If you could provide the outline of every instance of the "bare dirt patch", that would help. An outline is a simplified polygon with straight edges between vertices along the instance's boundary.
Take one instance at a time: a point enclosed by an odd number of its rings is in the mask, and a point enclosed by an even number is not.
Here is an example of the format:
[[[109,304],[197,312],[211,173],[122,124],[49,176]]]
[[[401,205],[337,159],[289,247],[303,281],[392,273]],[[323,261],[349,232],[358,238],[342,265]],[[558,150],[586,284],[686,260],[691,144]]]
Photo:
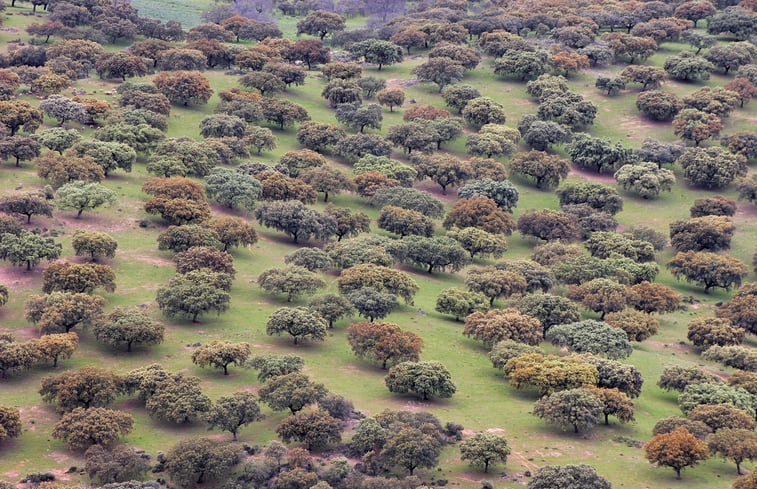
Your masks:
[[[612,175],[604,174],[600,174],[581,169],[575,166],[572,166],[570,172],[569,170],[569,175],[573,175],[578,176],[586,180],[593,182],[606,184],[610,185],[614,185],[617,183],[615,179]]]
[[[37,268],[27,271],[25,267],[2,267],[0,270],[0,282],[8,286],[19,287],[28,287],[33,285],[37,281],[41,280],[42,271]]]
[[[511,452],[511,457],[515,459],[524,467],[532,472],[534,472],[540,468],[540,466],[528,460],[526,456],[522,452],[516,451]]]
[[[28,340],[35,339],[39,337],[39,330],[35,327],[30,327],[26,328],[10,329],[0,330],[4,332],[7,331],[11,333],[16,340]]]
[[[53,469],[49,471],[54,474],[56,478],[56,480],[70,480],[71,478],[70,474],[68,473],[68,469]]]
[[[56,216],[56,226],[72,230],[71,232],[81,229],[91,231],[119,232],[137,225],[137,220],[132,218],[113,219],[111,216],[107,217],[90,213],[91,214],[84,213],[81,218],[77,219],[75,214],[71,213],[61,213]]]
[[[537,101],[529,99],[515,99],[517,100],[513,100],[509,101],[514,105],[521,106],[537,106],[539,105]]]
[[[71,460],[70,456],[62,452],[58,451],[53,451],[48,454],[48,457],[55,461],[56,463],[61,464],[66,463]]]
[[[427,410],[430,403],[428,402],[425,403],[420,401],[406,401],[396,400],[389,402],[393,405],[398,409],[413,412],[419,412]]]
[[[735,220],[749,223],[753,223],[756,218],[757,220],[757,205],[744,202],[739,202],[735,216]]]
[[[406,88],[414,86],[420,83],[417,78],[412,78],[410,79],[389,79],[385,82],[387,82],[387,88]]]
[[[535,453],[544,458],[549,457],[560,457],[564,455],[564,454],[558,451],[546,452],[535,451]]]
[[[226,216],[245,218],[247,217],[248,213],[243,209],[230,208],[216,203],[211,203],[210,206],[214,213],[220,214]]]
[[[659,128],[667,126],[666,122],[653,121],[637,116],[627,116],[621,118],[618,127],[619,127],[627,131],[627,137],[634,139],[642,139],[651,132],[655,132]]]
[[[672,342],[650,341],[645,342],[650,346],[661,351],[667,350],[687,354],[695,354],[696,350],[691,346],[684,344],[676,343]]]
[[[416,189],[427,192],[431,194],[438,199],[444,202],[452,202],[457,200],[457,188],[448,187],[445,195],[442,191],[441,187],[437,184],[429,180],[425,180],[415,185]]]
[[[131,253],[123,253],[119,254],[119,258],[125,259],[134,260],[146,263],[156,266],[164,267],[175,267],[175,262],[170,258],[160,256],[150,255],[146,255],[136,252]]]

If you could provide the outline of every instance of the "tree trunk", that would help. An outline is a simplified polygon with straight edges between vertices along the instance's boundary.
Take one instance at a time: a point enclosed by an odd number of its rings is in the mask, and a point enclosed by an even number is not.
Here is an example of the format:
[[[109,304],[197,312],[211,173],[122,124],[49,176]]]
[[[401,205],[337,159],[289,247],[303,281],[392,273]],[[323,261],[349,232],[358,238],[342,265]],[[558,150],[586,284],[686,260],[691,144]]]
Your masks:
[[[740,468],[740,462],[736,462],[737,472],[738,475],[742,475]]]
[[[328,202],[328,196],[329,196],[328,192],[324,192],[324,203],[327,202]]]
[[[674,469],[676,473],[676,479],[680,480],[681,478],[681,474],[680,476],[681,470],[681,468],[676,468],[678,467],[674,468]]]
[[[27,261],[26,263],[27,267],[27,271],[30,271],[31,269],[31,261]]]
[[[56,354],[53,358],[53,366],[54,368],[57,367],[58,360],[58,356]]]
[[[434,266],[433,264],[429,264],[427,272],[430,274],[431,274],[433,270],[433,266]]]
[[[605,413],[604,415],[605,419],[605,425],[609,425],[609,414]]]
[[[77,213],[77,214],[76,218],[78,219],[80,218],[82,213],[84,209],[79,209]]]
[[[577,424],[574,424],[574,433],[579,433],[579,429]]]
[[[127,352],[131,352],[132,350],[132,341],[128,341],[127,344]]]
[[[231,432],[233,436],[233,441],[237,441],[237,434],[236,430],[232,431]]]
[[[487,458],[484,462],[485,466],[485,468],[484,472],[487,473],[488,473],[489,460]]]
[[[227,364],[225,364],[223,365],[224,375],[228,375],[228,371]]]
[[[192,321],[193,323],[197,323],[198,322],[197,319],[199,312],[195,312],[193,315]]]
[[[294,336],[294,344],[297,345],[299,341],[299,338],[296,336]]]
[[[198,479],[197,480],[197,484],[202,483],[202,480],[204,475],[204,471],[201,471]]]

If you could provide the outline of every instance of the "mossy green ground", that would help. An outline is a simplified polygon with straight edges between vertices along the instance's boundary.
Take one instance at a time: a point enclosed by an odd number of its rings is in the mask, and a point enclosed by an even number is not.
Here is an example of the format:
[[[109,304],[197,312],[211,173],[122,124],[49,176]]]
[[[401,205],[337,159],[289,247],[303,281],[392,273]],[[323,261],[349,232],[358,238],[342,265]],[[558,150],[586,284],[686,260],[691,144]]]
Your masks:
[[[353,356],[345,338],[346,321],[339,322],[324,343],[307,342],[295,348],[290,339],[265,336],[265,320],[275,308],[286,305],[283,298],[266,295],[254,282],[262,270],[283,265],[283,257],[297,248],[281,234],[257,226],[260,241],[252,247],[233,251],[237,272],[228,313],[204,316],[199,324],[162,318],[154,302],[156,290],[174,274],[171,254],[157,251],[156,237],[165,224],[143,213],[141,183],[148,176],[141,161],[130,174],[114,173],[104,184],[120,193],[115,207],[86,214],[78,221],[70,212],[57,212],[53,219],[34,218],[29,228],[45,228],[58,234],[64,248],[64,259],[75,260],[69,239],[76,229],[101,229],[110,233],[120,242],[116,258],[111,262],[117,273],[118,290],[106,295],[108,307],[144,305],[167,326],[166,342],[153,348],[138,348],[131,354],[101,346],[89,331],[80,331],[81,347],[55,371],[44,366],[0,382],[0,402],[21,407],[25,429],[21,438],[0,444],[0,479],[15,481],[30,472],[53,470],[62,480],[78,481],[63,472],[71,466],[82,466],[82,453],[73,452],[49,435],[58,417],[52,407],[43,404],[37,392],[42,376],[90,364],[123,372],[155,362],[202,378],[204,391],[213,399],[233,391],[258,389],[255,372],[232,367],[228,378],[214,370],[196,368],[190,361],[191,345],[218,339],[251,342],[256,353],[294,353],[306,358],[306,374],[353,401],[358,409],[370,415],[385,409],[429,410],[442,420],[462,423],[468,431],[495,430],[507,436],[513,451],[506,465],[498,465],[486,477],[460,461],[458,447],[446,448],[437,470],[420,472],[425,476],[449,480],[452,487],[479,488],[481,480],[491,480],[497,488],[517,488],[526,483],[523,473],[547,465],[588,462],[616,488],[669,488],[713,489],[729,487],[736,474],[734,464],[714,458],[684,473],[684,481],[676,481],[672,470],[653,467],[645,460],[641,449],[628,446],[619,439],[647,440],[657,419],[680,414],[675,394],[662,391],[654,385],[664,367],[671,365],[704,365],[713,372],[728,372],[719,366],[705,363],[685,340],[687,323],[693,316],[712,315],[714,304],[730,297],[725,291],[704,295],[700,289],[675,281],[663,266],[673,254],[668,249],[657,256],[662,269],[658,280],[700,301],[686,311],[661,317],[661,333],[636,347],[628,362],[637,366],[646,378],[642,394],[636,401],[636,423],[598,427],[590,433],[578,435],[560,431],[529,414],[538,393],[515,390],[493,369],[481,344],[461,336],[462,324],[433,311],[437,294],[444,288],[461,285],[464,273],[431,275],[405,267],[421,285],[413,307],[404,305],[387,319],[420,334],[425,342],[422,359],[442,361],[451,372],[459,391],[449,400],[427,402],[389,394],[383,383],[384,371]],[[653,124],[639,117],[634,105],[637,90],[627,90],[618,96],[608,98],[592,87],[597,71],[591,70],[569,80],[572,87],[599,105],[599,116],[588,132],[622,141],[635,148],[647,136],[673,141],[670,124]],[[617,216],[623,226],[647,225],[666,233],[669,221],[686,217],[693,199],[721,193],[735,198],[735,191],[713,192],[687,187],[676,167],[679,180],[672,192],[647,201],[626,193],[624,210]],[[133,413],[136,428],[124,441],[155,455],[183,438],[207,434],[230,439],[230,434],[207,433],[203,424],[172,425],[152,420],[137,401],[126,397],[113,406]],[[41,292],[41,266],[31,273],[5,266],[0,269],[0,281],[12,289],[9,304],[0,311],[0,327],[14,331],[19,341],[38,334],[23,318],[23,305],[28,295]],[[524,114],[536,112],[536,105],[526,97],[524,84],[495,78],[488,59],[463,80],[506,106],[510,127]],[[333,112],[319,95],[325,82],[312,70],[305,85],[277,95],[305,106],[313,120],[335,122]],[[742,202],[735,218],[737,230],[730,253],[749,263],[757,238],[756,207]],[[187,108],[173,107],[167,136],[199,137],[198,121],[213,111],[219,99],[215,95],[207,105]],[[209,1],[159,2],[141,0],[134,3],[147,15],[169,16],[175,7],[181,21],[191,25]],[[0,168],[1,194],[43,186],[29,162],[19,170],[6,161]],[[275,437],[275,428],[285,415],[263,408],[266,420],[242,429],[239,440],[250,445],[262,444]],[[515,217],[528,208],[558,208],[556,196],[514,179],[521,195]],[[410,70],[423,59],[423,53],[413,54],[404,63],[378,71],[367,66],[363,74],[385,78],[391,86],[413,77]],[[298,148],[294,130],[276,131],[278,149],[252,159],[274,163],[283,152]],[[435,87],[423,83],[406,87],[407,99],[444,107]],[[754,127],[754,108],[738,109],[726,122],[725,133]],[[527,257],[536,243],[517,234],[510,237],[505,260]],[[116,104],[113,96],[104,94],[117,84],[92,78],[77,82],[76,87]],[[333,196],[334,204],[363,210],[375,219],[377,212],[354,195]],[[206,72],[216,93],[236,85],[236,78],[217,71]],[[686,46],[668,44],[648,62],[658,65]],[[665,83],[666,89],[684,95],[704,84]],[[35,19],[14,14],[6,17],[5,27],[22,27]],[[384,112],[383,132],[401,121],[402,111]],[[445,148],[456,155],[464,156],[464,137]],[[0,43],[28,35],[0,31]],[[705,85],[722,85],[727,78],[714,75]],[[287,18],[284,30],[292,35],[294,22]],[[425,181],[419,186],[440,195],[434,186]],[[334,275],[328,274],[329,290],[335,290]],[[143,219],[150,220],[147,229],[137,225]],[[601,72],[619,71],[622,67],[615,66]],[[347,170],[343,161],[329,160]],[[228,212],[214,205],[217,214]]]

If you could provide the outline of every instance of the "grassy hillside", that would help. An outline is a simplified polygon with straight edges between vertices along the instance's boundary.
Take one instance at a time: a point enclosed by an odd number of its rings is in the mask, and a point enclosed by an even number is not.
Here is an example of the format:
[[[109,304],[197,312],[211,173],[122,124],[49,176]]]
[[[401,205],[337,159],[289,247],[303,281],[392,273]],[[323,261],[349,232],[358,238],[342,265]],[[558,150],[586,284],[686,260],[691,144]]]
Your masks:
[[[322,344],[310,342],[295,346],[288,337],[270,337],[265,334],[266,319],[276,308],[288,305],[283,297],[273,297],[257,287],[256,278],[265,269],[283,266],[283,257],[298,248],[282,234],[255,224],[260,239],[252,248],[232,250],[237,272],[229,311],[219,316],[205,315],[198,324],[161,316],[154,295],[174,274],[173,254],[157,250],[156,237],[167,224],[143,211],[142,182],[149,176],[142,158],[130,173],[114,172],[104,183],[119,194],[116,207],[85,213],[80,220],[68,211],[56,211],[54,218],[34,217],[28,228],[48,231],[63,244],[63,259],[79,262],[69,242],[76,229],[105,230],[120,243],[116,258],[108,262],[117,273],[117,292],[104,294],[110,308],[117,306],[141,306],[166,325],[166,341],[152,348],[138,347],[130,354],[101,345],[89,330],[79,331],[82,346],[56,370],[42,366],[0,382],[1,403],[20,406],[25,430],[20,438],[0,443],[0,479],[14,481],[29,473],[51,471],[68,484],[80,483],[80,475],[66,473],[70,466],[83,466],[82,455],[49,436],[58,417],[53,407],[42,402],[37,392],[42,376],[86,365],[102,366],[121,372],[154,363],[201,378],[204,391],[213,399],[237,391],[259,389],[255,371],[232,367],[228,378],[215,370],[199,368],[191,363],[192,345],[218,339],[250,342],[255,353],[292,353],[304,357],[308,376],[351,400],[367,416],[386,409],[427,410],[445,421],[461,423],[469,432],[487,430],[505,434],[513,451],[506,465],[500,465],[486,477],[460,460],[457,446],[446,448],[436,471],[420,471],[423,476],[449,480],[449,486],[464,489],[480,488],[480,480],[490,480],[496,488],[521,488],[528,479],[525,474],[546,465],[589,463],[616,488],[649,488],[726,489],[736,477],[734,464],[714,458],[684,472],[684,481],[676,481],[673,470],[654,467],[645,460],[643,450],[627,443],[631,440],[647,441],[657,419],[680,414],[675,394],[654,385],[663,369],[672,365],[696,365],[723,376],[731,370],[704,360],[686,339],[687,324],[692,318],[712,316],[715,305],[732,295],[719,290],[706,295],[700,289],[675,280],[664,265],[675,253],[668,248],[656,255],[661,271],[657,281],[673,287],[694,302],[684,311],[660,316],[660,333],[635,347],[627,362],[639,368],[646,380],[642,394],[636,401],[636,421],[627,425],[600,426],[586,434],[565,433],[530,414],[538,392],[513,389],[491,364],[481,343],[462,336],[462,323],[433,311],[440,290],[463,284],[465,272],[428,274],[421,270],[402,266],[421,285],[413,306],[403,305],[386,319],[419,334],[424,339],[423,360],[440,360],[450,371],[458,389],[452,399],[427,401],[389,394],[383,382],[385,371],[354,357],[346,340],[347,321],[340,321]],[[645,136],[674,142],[671,125],[652,123],[640,117],[634,103],[639,90],[627,89],[612,98],[593,88],[596,75],[618,73],[624,66],[588,70],[568,80],[571,88],[596,103],[600,111],[589,133],[618,140],[628,147],[639,147]],[[623,228],[645,225],[666,233],[671,220],[689,218],[689,207],[695,199],[719,194],[736,198],[734,188],[712,191],[688,186],[676,166],[678,181],[672,191],[650,201],[622,191],[625,209],[616,216]],[[209,435],[204,424],[173,425],[152,419],[134,398],[122,398],[113,407],[134,415],[134,431],[123,440],[153,455],[190,436]],[[0,330],[11,330],[20,341],[38,336],[37,330],[24,319],[24,304],[29,295],[41,293],[41,266],[30,272],[2,263],[0,281],[11,289],[10,302],[0,310]],[[400,64],[381,69],[365,65],[363,75],[385,78],[389,86],[405,86],[406,106],[392,113],[385,109],[381,134],[402,121],[402,111],[416,103],[445,107],[434,85],[413,82],[412,68],[424,60],[427,51],[415,52]],[[526,94],[524,84],[494,77],[491,59],[487,59],[463,80],[506,106],[508,126],[515,127],[521,116],[536,112],[536,105]],[[167,136],[200,138],[199,121],[215,111],[220,91],[237,86],[237,77],[213,70],[205,72],[215,93],[207,105],[172,108]],[[180,20],[186,27],[200,22],[199,14],[213,4],[204,0],[132,0],[143,16]],[[312,120],[336,123],[334,113],[320,94],[326,82],[316,69],[308,73],[306,84],[276,95],[306,107]],[[729,254],[750,264],[757,238],[757,206],[742,202],[734,219],[737,229]],[[17,168],[8,160],[0,166],[0,196],[45,186],[29,161]],[[259,446],[276,437],[275,427],[287,414],[264,408],[265,420],[240,430],[239,442]],[[560,208],[555,192],[539,190],[513,176],[521,197],[513,218],[533,208]],[[77,80],[75,89],[117,105],[116,82],[96,79]],[[275,131],[279,147],[251,160],[273,164],[287,151],[300,148],[292,128]],[[753,104],[735,111],[725,122],[724,135],[739,130],[754,130],[757,113]],[[13,8],[0,33],[0,46],[15,38],[28,39],[26,33],[13,31],[40,19],[20,15]],[[356,194],[331,197],[335,205],[365,211],[372,219],[372,233],[386,234],[374,224],[379,211]],[[537,242],[516,233],[508,239],[507,260],[528,258]],[[715,75],[703,83],[666,82],[665,88],[682,96],[704,86],[721,86],[731,78]],[[668,42],[647,64],[661,66],[665,58],[688,47]],[[568,181],[592,180],[613,183],[611,178],[573,170]],[[443,197],[438,187],[426,180],[416,185],[453,205],[454,191]],[[444,148],[451,154],[466,158],[463,136]],[[254,223],[251,213],[231,211],[213,203],[214,214],[240,216]],[[343,160],[329,156],[329,164],[348,172],[350,168]],[[293,36],[295,20],[282,18],[283,30]],[[336,292],[335,273],[327,273],[328,292]],[[88,138],[93,129],[76,126]],[[56,121],[46,119],[43,128],[55,127]],[[228,433],[212,432],[213,437],[229,438]],[[584,318],[598,318],[597,314],[583,311]],[[294,305],[306,305],[308,298],[294,301]],[[551,345],[543,344],[546,351],[557,352]],[[437,234],[443,234],[440,222],[436,222]],[[477,260],[473,266],[495,261]],[[752,336],[745,343],[757,347]],[[393,158],[407,159],[396,151]],[[151,75],[134,81],[150,81]]]

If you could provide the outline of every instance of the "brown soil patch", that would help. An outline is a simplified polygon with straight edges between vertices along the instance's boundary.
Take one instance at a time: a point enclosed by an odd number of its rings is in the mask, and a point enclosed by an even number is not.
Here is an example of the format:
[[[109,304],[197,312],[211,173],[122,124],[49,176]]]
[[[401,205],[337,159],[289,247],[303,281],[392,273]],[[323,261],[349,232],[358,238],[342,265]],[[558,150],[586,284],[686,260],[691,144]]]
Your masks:
[[[211,203],[210,206],[214,213],[221,214],[225,216],[238,217],[242,218],[246,218],[248,214],[245,210],[241,209],[231,208],[215,203]]]
[[[7,286],[20,287],[28,287],[34,284],[35,281],[41,280],[42,271],[38,266],[28,272],[25,267],[2,267],[0,270],[0,283],[1,283]]]
[[[549,452],[545,452],[535,451],[536,454],[542,457],[560,457],[564,454],[558,451]]]
[[[529,99],[516,99],[515,101],[511,101],[512,105],[525,106],[537,106],[539,105],[537,101]]]
[[[387,403],[393,406],[392,409],[399,409],[412,412],[419,412],[427,410],[430,402],[413,401],[391,400]]]
[[[615,179],[612,175],[608,174],[600,174],[584,170],[579,168],[575,166],[572,166],[570,172],[569,170],[569,175],[573,175],[578,176],[583,179],[593,182],[601,183],[610,185],[614,185],[617,183]]]
[[[387,88],[407,88],[419,84],[419,80],[415,78],[409,79],[390,79],[386,80]]]
[[[9,329],[5,329],[1,331],[6,332],[10,332],[16,340],[28,340],[35,339],[39,337],[39,330],[35,327],[27,327],[29,328]]]
[[[41,420],[44,422],[51,422],[56,419],[52,411],[45,408],[45,407],[39,405],[23,406],[19,408],[19,413],[23,422],[24,426],[30,429]]]
[[[739,202],[735,216],[734,216],[736,221],[741,221],[751,223],[757,218],[757,205],[744,202]]]
[[[144,402],[136,398],[131,399],[127,399],[120,402],[115,405],[117,409],[129,412],[133,412],[138,409],[144,408]]]
[[[729,378],[729,374],[728,374],[724,372],[716,371],[709,368],[703,368],[704,371],[710,374],[719,378],[724,381],[725,381]]]
[[[55,461],[56,463],[61,464],[66,463],[71,460],[70,456],[62,452],[58,451],[53,451],[48,454],[48,457]]]
[[[431,194],[438,199],[444,202],[452,202],[457,200],[457,188],[448,187],[446,194],[443,194],[441,187],[437,184],[429,180],[425,180],[415,185],[415,189],[427,192]]]
[[[529,470],[533,473],[540,468],[540,466],[528,460],[526,456],[522,452],[516,451],[511,452],[511,457],[515,459],[524,467]]]
[[[61,213],[56,216],[56,226],[71,229],[71,233],[80,229],[91,231],[117,232],[122,231],[128,228],[132,228],[136,226],[137,220],[132,218],[115,219],[91,213],[84,213],[81,218],[77,219],[75,213]]]
[[[650,346],[661,351],[665,351],[665,350],[678,352],[686,354],[696,354],[696,350],[691,346],[685,344],[675,343],[669,343],[658,341],[651,341],[647,340],[646,343]]]
[[[49,471],[54,474],[56,478],[56,480],[70,480],[72,476],[68,473],[68,469],[54,469]]]
[[[665,126],[669,123],[646,119],[639,116],[627,116],[621,118],[618,127],[628,131],[626,135],[627,137],[640,140],[644,138],[646,132],[655,131],[658,127],[660,128]]]
[[[160,256],[139,254],[138,252],[133,252],[131,253],[123,253],[119,254],[119,258],[126,259],[126,258],[154,265],[155,266],[160,266],[175,267],[175,262],[170,258]]]

